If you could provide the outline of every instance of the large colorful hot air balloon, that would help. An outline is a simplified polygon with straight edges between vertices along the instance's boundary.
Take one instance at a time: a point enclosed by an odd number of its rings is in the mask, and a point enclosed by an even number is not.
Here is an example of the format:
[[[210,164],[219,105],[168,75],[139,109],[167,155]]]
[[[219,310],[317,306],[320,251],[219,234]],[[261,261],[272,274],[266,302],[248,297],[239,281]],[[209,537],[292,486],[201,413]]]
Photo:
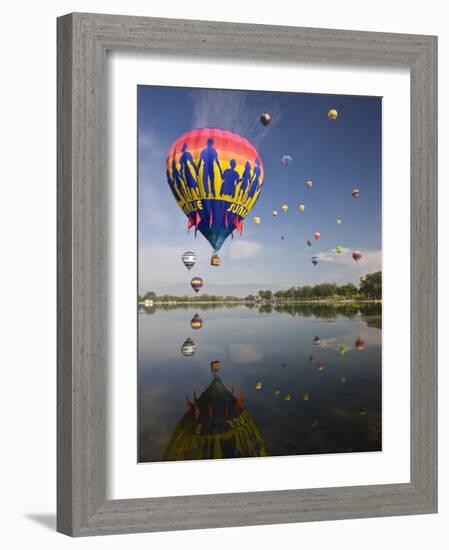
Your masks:
[[[182,256],[182,261],[186,268],[189,270],[195,265],[197,261],[197,257],[195,253],[194,252],[186,251]]]
[[[166,162],[166,171],[168,184],[177,203],[188,218],[187,229],[195,227],[195,236],[198,229],[212,246],[214,252],[218,252],[227,237],[236,230],[241,234],[243,230],[243,221],[251,211],[261,192],[264,174],[263,164],[257,151],[245,138],[233,132],[214,128],[203,128],[190,131],[182,135],[171,145]]]
[[[199,291],[203,286],[203,280],[199,277],[193,277],[191,281],[191,286],[195,292],[199,292]]]

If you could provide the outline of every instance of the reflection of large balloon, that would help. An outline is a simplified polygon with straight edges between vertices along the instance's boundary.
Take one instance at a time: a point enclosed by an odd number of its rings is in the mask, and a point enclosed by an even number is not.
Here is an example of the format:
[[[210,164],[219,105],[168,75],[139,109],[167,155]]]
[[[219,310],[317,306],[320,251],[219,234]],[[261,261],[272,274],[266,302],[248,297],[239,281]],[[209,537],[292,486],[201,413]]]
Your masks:
[[[194,355],[196,351],[196,344],[189,338],[187,338],[183,344],[181,348],[181,351],[182,355],[189,357]]]
[[[359,263],[362,257],[362,253],[361,252],[356,250],[356,251],[353,252],[352,256],[355,262],[358,263]]]
[[[289,155],[284,155],[282,158],[282,162],[285,167],[287,167],[291,164],[292,160],[292,157]]]
[[[320,232],[315,232],[314,234],[314,238],[317,240],[319,240],[321,236]]]
[[[314,266],[316,266],[317,265],[319,260],[318,256],[313,256],[311,260]]]
[[[199,277],[195,277],[191,279],[191,286],[195,292],[199,292],[199,291],[203,286],[203,280]]]
[[[260,116],[260,120],[263,125],[266,126],[271,122],[272,118],[271,114],[267,112],[265,112]]]
[[[164,460],[192,460],[267,456],[260,432],[254,420],[245,408],[243,392],[236,396],[226,388],[221,380],[217,375],[215,367],[211,367],[214,373],[213,380],[199,397],[194,394],[193,399],[186,402],[186,412],[178,424],[168,443],[163,456]]]
[[[316,345],[320,345],[321,343],[320,338],[317,336],[315,336],[313,340],[313,344]]]
[[[182,135],[171,145],[166,162],[167,181],[177,203],[188,218],[188,229],[195,227],[195,236],[198,229],[209,242],[215,251],[219,250],[226,239],[235,229],[242,234],[244,220],[251,211],[261,192],[264,174],[263,164],[256,149],[242,136],[229,131],[213,128],[203,128],[190,131]]]
[[[195,253],[194,252],[186,251],[182,256],[182,260],[186,268],[189,270],[195,265],[197,261],[197,257]]]
[[[190,325],[193,330],[197,330],[201,329],[203,325],[203,321],[197,313],[196,313],[191,320],[191,321]]]

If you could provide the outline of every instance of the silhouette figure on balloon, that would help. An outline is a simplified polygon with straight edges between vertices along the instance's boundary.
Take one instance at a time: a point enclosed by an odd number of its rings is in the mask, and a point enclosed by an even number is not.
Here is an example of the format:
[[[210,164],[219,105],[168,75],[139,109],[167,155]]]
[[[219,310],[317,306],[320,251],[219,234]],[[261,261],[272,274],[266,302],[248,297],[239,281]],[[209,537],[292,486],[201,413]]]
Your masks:
[[[186,184],[189,189],[197,188],[197,181],[192,172],[191,165],[196,173],[196,166],[193,159],[192,155],[187,149],[187,145],[185,142],[182,147],[182,154],[179,160],[181,166],[180,173]]]
[[[250,187],[248,191],[248,197],[252,198],[255,194],[259,186],[259,180],[261,175],[260,160],[258,157],[255,161],[255,166],[253,172],[253,174]]]
[[[240,181],[239,173],[235,169],[236,165],[236,161],[233,159],[231,159],[230,164],[230,168],[226,169],[223,173],[223,184],[220,192],[224,195],[229,195],[234,197],[236,186]]]
[[[215,163],[220,171],[221,176],[223,180],[223,173],[218,158],[217,150],[213,146],[214,140],[210,137],[207,141],[207,147],[202,150],[200,154],[200,159],[197,168],[197,172],[198,174],[202,164],[203,164],[203,175],[202,180],[206,197],[211,193],[216,196],[214,181],[215,181],[214,169]],[[210,183],[210,190],[209,187],[209,181]]]

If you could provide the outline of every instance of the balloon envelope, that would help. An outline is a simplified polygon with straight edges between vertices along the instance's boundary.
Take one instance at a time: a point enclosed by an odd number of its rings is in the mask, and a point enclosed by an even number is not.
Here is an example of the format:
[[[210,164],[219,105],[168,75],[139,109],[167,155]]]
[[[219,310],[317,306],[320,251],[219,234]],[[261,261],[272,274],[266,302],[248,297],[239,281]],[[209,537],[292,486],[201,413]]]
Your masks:
[[[312,245],[312,241],[311,240],[307,240],[307,244],[310,248]]]
[[[191,286],[195,292],[198,292],[203,286],[203,280],[199,277],[193,277],[191,281]]]
[[[336,252],[337,254],[341,254],[343,252],[343,248],[339,245],[337,245],[336,248]]]
[[[216,128],[203,128],[190,131],[180,136],[170,147],[166,161],[167,182],[177,203],[188,219],[188,229],[193,227],[207,239],[215,251],[219,250],[225,240],[235,230],[243,232],[243,221],[251,211],[260,194],[264,176],[263,164],[257,151],[249,141],[236,133]]]
[[[352,255],[353,258],[356,263],[357,263],[361,260],[362,256],[362,253],[359,251],[354,251]]]
[[[317,256],[313,256],[311,260],[314,266],[316,266],[318,264],[319,258]]]
[[[193,330],[197,330],[201,329],[203,325],[203,321],[197,313],[196,313],[191,320],[191,321],[190,325]]]
[[[304,204],[300,204],[298,207],[298,208],[300,212],[304,212],[305,210],[305,206]]]
[[[358,198],[358,197],[360,193],[359,189],[353,189],[352,192],[352,197],[354,198]]]
[[[312,188],[313,184],[314,183],[310,180],[306,181],[306,185],[308,189],[309,187],[309,189]]]
[[[283,204],[281,208],[284,213],[286,213],[287,212],[289,208],[287,204]]]
[[[328,112],[328,116],[329,120],[336,120],[338,116],[338,111],[335,109],[330,109]]]
[[[315,232],[314,234],[314,238],[317,240],[319,240],[321,235],[320,232]]]
[[[255,217],[253,218],[254,224],[259,225],[261,221],[260,217]]]
[[[182,261],[186,268],[189,270],[195,265],[197,261],[197,257],[195,253],[194,252],[186,251],[182,256]]]
[[[271,114],[267,112],[265,112],[260,116],[260,120],[263,125],[266,126],[271,122],[272,118]]]
[[[284,155],[281,160],[284,166],[287,167],[291,164],[292,160],[292,157],[289,155]]]

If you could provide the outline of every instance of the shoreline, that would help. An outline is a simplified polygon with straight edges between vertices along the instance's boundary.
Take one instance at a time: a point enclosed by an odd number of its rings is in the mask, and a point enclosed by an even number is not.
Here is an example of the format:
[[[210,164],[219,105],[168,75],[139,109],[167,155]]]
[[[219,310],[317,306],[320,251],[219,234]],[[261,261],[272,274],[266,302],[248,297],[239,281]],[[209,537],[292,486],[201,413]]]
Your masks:
[[[151,307],[169,305],[198,305],[205,304],[209,305],[213,304],[220,305],[232,304],[239,305],[252,305],[256,306],[265,305],[271,305],[278,306],[294,304],[339,305],[375,304],[382,304],[382,299],[365,299],[361,300],[355,299],[319,299],[297,300],[264,300],[252,301],[243,299],[241,300],[183,300],[161,301],[152,301],[151,305],[146,305],[145,302],[138,302],[138,306],[145,307]]]

